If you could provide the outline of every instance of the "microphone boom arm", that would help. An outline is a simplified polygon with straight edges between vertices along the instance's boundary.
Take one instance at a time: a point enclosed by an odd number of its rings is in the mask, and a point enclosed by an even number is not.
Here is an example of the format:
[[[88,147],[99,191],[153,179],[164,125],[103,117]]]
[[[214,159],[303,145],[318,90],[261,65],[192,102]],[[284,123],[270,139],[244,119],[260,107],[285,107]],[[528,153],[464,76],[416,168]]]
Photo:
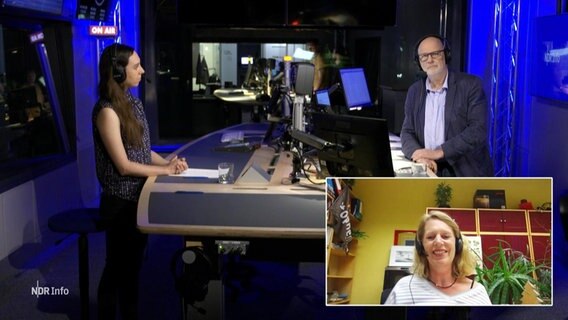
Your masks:
[[[346,149],[346,147],[340,144],[336,144],[320,138],[314,135],[295,129],[291,129],[290,134],[292,138],[315,148],[319,150],[335,149],[339,151]]]

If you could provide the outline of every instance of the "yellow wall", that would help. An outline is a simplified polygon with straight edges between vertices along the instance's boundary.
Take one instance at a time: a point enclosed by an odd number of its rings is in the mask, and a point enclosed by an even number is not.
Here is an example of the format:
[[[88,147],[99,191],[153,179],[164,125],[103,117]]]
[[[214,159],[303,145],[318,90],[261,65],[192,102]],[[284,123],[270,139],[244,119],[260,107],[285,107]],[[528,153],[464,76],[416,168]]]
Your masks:
[[[354,195],[363,201],[363,219],[359,226],[360,230],[366,232],[368,238],[358,241],[357,254],[351,300],[351,304],[379,304],[383,284],[384,270],[388,264],[390,252],[394,239],[394,230],[415,230],[417,226],[419,217],[425,212],[425,207],[435,207],[435,200],[434,191],[439,183],[445,182],[451,185],[453,189],[452,208],[471,208],[473,204],[473,197],[477,189],[505,189],[507,208],[518,208],[521,199],[528,199],[536,207],[546,202],[551,202],[552,179],[526,179],[502,178],[480,179],[381,179],[360,178],[356,180],[353,190]]]

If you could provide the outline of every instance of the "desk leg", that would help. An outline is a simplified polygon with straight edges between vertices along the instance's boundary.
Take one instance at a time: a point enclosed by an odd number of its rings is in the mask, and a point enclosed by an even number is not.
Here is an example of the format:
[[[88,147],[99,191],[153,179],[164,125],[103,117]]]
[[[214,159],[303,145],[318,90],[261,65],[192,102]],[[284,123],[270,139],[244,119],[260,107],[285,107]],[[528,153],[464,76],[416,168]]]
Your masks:
[[[251,114],[252,121],[256,123],[260,122],[260,113],[259,109],[260,107],[256,105],[253,106],[252,116]]]
[[[183,320],[195,320],[218,319],[222,320],[225,319],[223,299],[223,287],[220,280],[214,280],[209,282],[208,287],[208,293],[204,300],[200,302],[196,302],[194,305],[186,304],[182,297]]]
[[[200,290],[204,287],[190,285],[182,281],[193,277],[184,277],[178,274],[176,281],[176,286],[180,295],[182,311],[182,319],[186,320],[215,319],[224,319],[223,306],[223,288],[220,280],[210,279],[206,285],[207,290],[203,300],[194,302],[186,300],[187,296],[180,292],[180,287],[183,290]],[[199,241],[189,241],[184,238],[184,249],[180,250],[181,254],[177,253],[175,258],[184,261],[183,265],[182,272],[191,272],[192,268],[192,263],[201,263],[204,261],[197,262],[191,261],[194,256],[192,250],[200,250],[205,251],[204,244]],[[210,264],[212,275],[217,271],[214,264]],[[188,251],[188,256],[184,260],[183,253]]]

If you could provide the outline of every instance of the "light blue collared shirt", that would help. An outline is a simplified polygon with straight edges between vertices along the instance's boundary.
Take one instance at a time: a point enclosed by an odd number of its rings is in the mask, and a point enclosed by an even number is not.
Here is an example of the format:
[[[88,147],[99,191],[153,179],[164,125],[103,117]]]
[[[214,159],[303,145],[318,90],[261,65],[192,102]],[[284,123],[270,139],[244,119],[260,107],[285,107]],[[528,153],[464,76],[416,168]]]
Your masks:
[[[425,121],[424,132],[425,148],[434,150],[439,148],[445,142],[445,119],[444,112],[446,99],[446,95],[448,87],[448,75],[446,75],[442,88],[436,91],[432,90],[432,87],[428,79],[426,79],[426,90],[427,94],[425,104]]]

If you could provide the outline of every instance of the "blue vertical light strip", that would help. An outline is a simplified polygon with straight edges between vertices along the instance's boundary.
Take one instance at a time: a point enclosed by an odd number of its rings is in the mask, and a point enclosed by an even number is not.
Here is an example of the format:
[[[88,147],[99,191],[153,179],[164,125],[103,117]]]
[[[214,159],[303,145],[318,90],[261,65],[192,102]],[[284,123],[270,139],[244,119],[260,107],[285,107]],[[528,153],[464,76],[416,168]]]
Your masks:
[[[500,144],[502,147],[502,163],[501,170],[496,173],[501,176],[511,176],[511,157],[513,124],[512,119],[516,106],[515,86],[517,73],[517,68],[515,63],[517,51],[516,42],[517,35],[516,20],[517,15],[518,1],[514,0],[509,2],[504,6],[503,15],[504,24],[505,28],[502,29],[502,33],[505,33],[504,37],[507,45],[503,47],[503,66],[506,70],[507,81],[502,89],[507,98],[506,103],[501,108],[501,127]]]
[[[104,48],[116,42],[121,44],[121,38],[122,30],[121,19],[120,0],[117,0],[112,10],[111,9],[112,15],[112,21],[117,30],[117,34],[116,38],[97,38],[97,57],[100,57]],[[99,25],[104,25],[107,23],[99,22]]]
[[[120,43],[122,43],[122,31],[123,27],[122,24],[121,5],[121,1],[117,0],[115,4],[115,6],[112,12],[113,12],[113,22],[114,24],[117,28],[117,36],[115,42]]]
[[[100,61],[99,60],[104,49],[106,47],[110,45],[115,42],[120,43],[121,41],[122,27],[120,21],[121,21],[120,16],[120,0],[117,0],[112,10],[111,9],[112,15],[112,21],[117,30],[117,34],[116,38],[96,38],[97,57],[97,61],[96,65],[98,66]],[[109,24],[104,21],[99,21],[98,25],[100,26]],[[99,73],[97,67],[97,84],[101,79],[98,79]]]
[[[132,0],[116,0],[111,11],[112,17],[112,23],[117,29],[117,36],[114,38],[101,38],[97,39],[97,57],[100,57],[104,48],[116,42],[125,44],[135,48],[135,50],[139,52],[138,48],[139,46],[139,26],[138,1]],[[136,96],[138,96],[138,88],[131,88],[130,91]],[[123,16],[122,12],[129,12]],[[106,23],[100,22],[99,25],[103,25]]]
[[[496,105],[499,75],[498,62],[499,42],[500,18],[499,20],[501,10],[499,1],[495,1],[493,5],[494,9],[493,26],[492,48],[491,87],[491,93],[489,113],[489,146],[495,167],[495,171],[497,171],[497,165],[495,157],[495,150],[496,148],[494,139],[496,126],[495,122],[496,116]]]
[[[49,96],[53,118],[55,121],[57,131],[60,138],[60,142],[64,153],[66,154],[70,152],[70,146],[68,137],[64,121],[62,116],[61,107],[57,94],[50,94]],[[47,88],[56,88],[53,78],[52,71],[48,57],[48,53],[45,44],[42,42],[36,45],[36,48],[40,62],[42,66],[43,73]]]
[[[510,34],[509,57],[511,69],[509,76],[509,96],[512,98],[510,108],[508,108],[506,123],[507,137],[507,142],[508,146],[506,155],[507,175],[505,176],[510,176],[514,175],[513,162],[514,147],[518,145],[515,132],[519,126],[516,125],[519,123],[518,113],[517,109],[522,105],[522,97],[519,96],[518,88],[519,82],[519,73],[522,68],[519,64],[519,50],[520,46],[519,41],[520,37],[521,7],[521,0],[514,0],[509,7],[508,17],[510,18],[509,29]]]
[[[512,176],[512,159],[514,120],[516,101],[518,38],[520,0],[495,0],[494,7],[493,52],[491,97],[489,134],[490,150],[494,164],[496,176]]]

